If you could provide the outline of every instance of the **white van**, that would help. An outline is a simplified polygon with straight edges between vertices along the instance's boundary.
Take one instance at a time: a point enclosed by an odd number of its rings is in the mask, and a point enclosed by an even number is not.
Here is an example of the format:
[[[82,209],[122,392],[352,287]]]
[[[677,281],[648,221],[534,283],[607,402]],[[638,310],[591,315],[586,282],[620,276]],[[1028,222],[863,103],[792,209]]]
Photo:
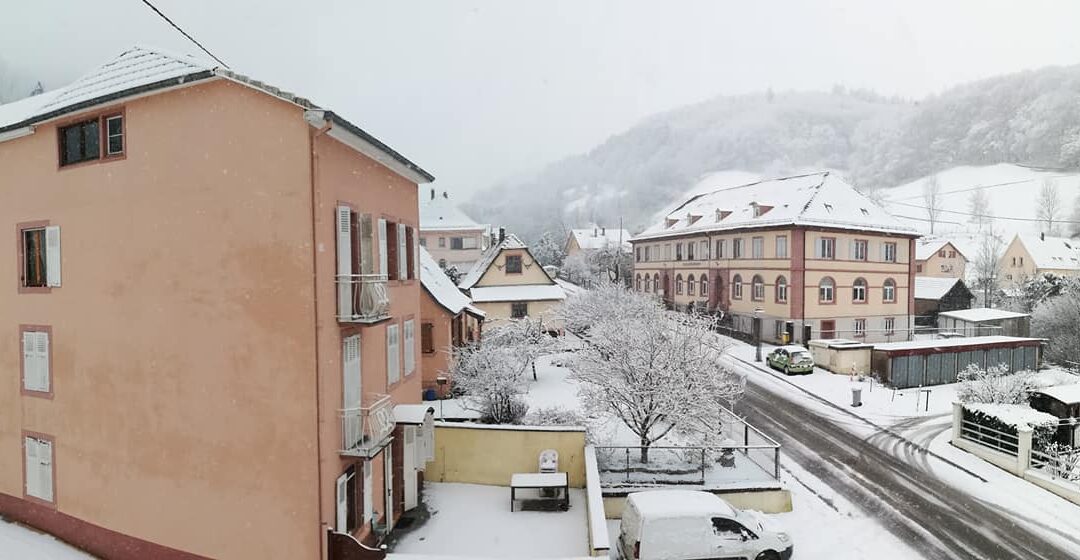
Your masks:
[[[793,545],[789,536],[783,532],[775,521],[758,512],[737,510],[716,495],[703,491],[664,490],[632,493],[628,496],[621,520],[618,547],[624,560],[789,560],[793,553]]]

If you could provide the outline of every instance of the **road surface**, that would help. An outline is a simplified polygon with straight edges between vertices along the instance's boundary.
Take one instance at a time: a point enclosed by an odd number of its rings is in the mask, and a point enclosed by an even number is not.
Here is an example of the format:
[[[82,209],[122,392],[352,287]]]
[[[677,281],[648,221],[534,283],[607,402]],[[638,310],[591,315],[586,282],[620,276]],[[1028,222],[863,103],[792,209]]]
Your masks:
[[[854,435],[808,407],[803,395],[765,389],[757,383],[774,383],[759,377],[768,373],[752,373],[740,409],[750,423],[779,441],[787,458],[796,462],[835,491],[876,519],[899,539],[932,560],[998,560],[1021,559],[1074,560],[1080,558],[1080,535],[1061,535],[1076,544],[1067,551],[1047,542],[1040,532],[1033,531],[1007,512],[952,486],[933,473],[928,462],[937,460],[918,452],[902,439],[887,432],[880,432],[866,439]],[[914,429],[920,440],[928,441],[948,425],[937,422],[934,426]],[[938,462],[933,468],[955,468]]]

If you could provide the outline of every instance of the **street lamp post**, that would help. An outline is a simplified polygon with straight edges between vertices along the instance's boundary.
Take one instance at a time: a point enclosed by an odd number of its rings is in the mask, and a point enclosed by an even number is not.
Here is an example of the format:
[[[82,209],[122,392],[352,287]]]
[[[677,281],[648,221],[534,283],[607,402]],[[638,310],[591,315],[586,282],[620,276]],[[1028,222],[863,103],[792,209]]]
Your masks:
[[[762,362],[761,349],[761,320],[760,315],[762,308],[758,307],[754,309],[754,314],[753,318],[754,322],[755,355],[755,362]]]

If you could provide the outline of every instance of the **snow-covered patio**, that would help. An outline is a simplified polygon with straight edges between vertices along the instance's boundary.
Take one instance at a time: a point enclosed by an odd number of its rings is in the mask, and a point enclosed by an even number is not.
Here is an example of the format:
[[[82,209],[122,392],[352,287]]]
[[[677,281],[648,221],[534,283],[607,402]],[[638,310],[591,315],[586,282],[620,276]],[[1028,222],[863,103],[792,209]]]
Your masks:
[[[564,558],[585,556],[588,546],[586,510],[584,490],[570,489],[570,509],[566,511],[509,511],[510,489],[505,487],[452,483],[425,483],[424,500],[431,517],[400,538],[388,558],[407,559],[409,555],[426,555],[468,558]]]
[[[0,517],[0,559],[23,560],[94,560],[94,557],[80,551],[50,536],[21,525],[9,522]]]

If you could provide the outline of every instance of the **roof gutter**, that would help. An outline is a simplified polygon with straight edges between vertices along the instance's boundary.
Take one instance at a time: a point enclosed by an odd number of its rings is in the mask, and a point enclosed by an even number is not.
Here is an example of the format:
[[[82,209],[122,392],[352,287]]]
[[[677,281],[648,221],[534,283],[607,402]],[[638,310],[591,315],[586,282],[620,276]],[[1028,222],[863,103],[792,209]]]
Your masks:
[[[331,122],[356,140],[349,143],[366,155],[385,165],[404,177],[419,184],[425,184],[434,181],[435,177],[396,151],[331,110],[322,111],[325,120]],[[385,156],[389,156],[389,162]],[[331,135],[335,135],[332,130]]]
[[[35,126],[25,126],[18,128],[9,130],[5,132],[0,132],[0,142],[12,140],[30,135],[35,132]]]

